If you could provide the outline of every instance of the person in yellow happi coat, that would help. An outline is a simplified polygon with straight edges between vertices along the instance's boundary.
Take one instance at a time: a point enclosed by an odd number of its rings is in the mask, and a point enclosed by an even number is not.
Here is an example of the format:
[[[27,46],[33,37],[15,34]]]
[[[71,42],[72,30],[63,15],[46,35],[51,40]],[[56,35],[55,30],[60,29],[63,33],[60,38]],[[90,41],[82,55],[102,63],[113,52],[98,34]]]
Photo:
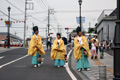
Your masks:
[[[88,59],[88,58],[91,54],[89,48],[87,40],[85,36],[82,36],[81,28],[79,27],[78,26],[76,30],[77,32],[77,36],[74,40],[74,56],[76,60],[76,69],[79,71],[83,70],[81,69],[90,70],[90,65]],[[84,53],[87,52],[87,54]]]
[[[34,34],[31,39],[29,46],[28,53],[28,55],[32,55],[32,63],[34,66],[35,67],[39,67],[41,63],[39,62],[38,61],[38,57],[40,57],[42,53],[43,54],[45,55],[45,52],[42,45],[42,41],[40,36],[37,34],[39,33],[38,28],[36,25],[35,27],[33,27]]]
[[[55,60],[54,61],[54,65],[57,67],[60,67],[65,65],[65,59],[66,51],[65,47],[64,42],[61,38],[61,34],[59,33],[57,33],[57,39],[54,41],[51,53],[51,59]]]

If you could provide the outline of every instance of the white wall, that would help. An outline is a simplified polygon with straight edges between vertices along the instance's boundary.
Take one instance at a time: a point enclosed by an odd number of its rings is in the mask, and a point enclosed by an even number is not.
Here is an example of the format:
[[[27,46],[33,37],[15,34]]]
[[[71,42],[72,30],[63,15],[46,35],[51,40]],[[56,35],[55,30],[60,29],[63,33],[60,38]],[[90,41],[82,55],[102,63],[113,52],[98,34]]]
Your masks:
[[[116,25],[115,21],[104,21],[98,26],[97,31],[98,33],[99,31],[98,36],[99,41],[106,40],[108,40],[108,25],[109,27],[109,40],[113,40],[114,36],[115,26]],[[103,32],[102,30],[103,27]]]

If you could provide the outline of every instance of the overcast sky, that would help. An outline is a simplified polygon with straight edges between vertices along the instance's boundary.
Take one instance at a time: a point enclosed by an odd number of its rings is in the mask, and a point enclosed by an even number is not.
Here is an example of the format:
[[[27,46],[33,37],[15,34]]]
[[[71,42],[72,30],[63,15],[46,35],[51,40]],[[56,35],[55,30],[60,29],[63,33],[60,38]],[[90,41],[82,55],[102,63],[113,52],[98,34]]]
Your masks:
[[[46,35],[45,29],[42,29],[47,27],[47,18],[48,12],[47,14],[48,6],[52,9],[54,9],[54,14],[51,14],[50,17],[50,32],[55,34],[51,35],[54,36],[55,36],[58,31],[57,26],[59,24],[61,29],[62,35],[66,36],[66,32],[64,28],[66,27],[75,28],[79,25],[76,22],[76,17],[80,16],[79,15],[79,9],[78,0],[32,0],[27,2],[34,3],[34,10],[27,10],[27,14],[31,16],[28,16],[27,19],[27,23],[28,29],[26,35],[26,37],[30,37],[32,36],[32,32],[31,27],[32,29],[32,23],[33,23],[41,28],[39,34],[40,35],[43,37],[47,36]],[[84,28],[86,31],[89,26],[89,22],[91,23],[91,27],[94,27],[95,23],[96,23],[98,18],[102,12],[103,10],[108,9],[113,9],[113,11],[116,7],[116,0],[83,0],[82,5],[82,16],[85,17],[86,21],[83,25],[84,25]],[[23,19],[24,21],[24,10],[25,0],[0,0],[1,2],[0,1],[1,8],[0,6],[0,11],[5,12],[3,13],[8,14],[7,7],[10,6],[11,8],[11,17],[15,19],[17,19],[15,20],[11,19],[11,21],[15,21],[15,23],[13,23],[11,28],[10,31],[13,34],[17,33],[16,35],[22,38],[23,38],[24,28],[24,23],[16,23],[16,22],[18,20],[22,21]],[[4,19],[2,21],[0,20],[0,32],[7,32],[7,28],[3,26],[5,26],[4,21],[8,19],[8,17],[4,15],[4,14],[0,12],[0,18]],[[70,29],[69,32],[73,30],[74,29]],[[31,17],[32,16],[34,17]]]

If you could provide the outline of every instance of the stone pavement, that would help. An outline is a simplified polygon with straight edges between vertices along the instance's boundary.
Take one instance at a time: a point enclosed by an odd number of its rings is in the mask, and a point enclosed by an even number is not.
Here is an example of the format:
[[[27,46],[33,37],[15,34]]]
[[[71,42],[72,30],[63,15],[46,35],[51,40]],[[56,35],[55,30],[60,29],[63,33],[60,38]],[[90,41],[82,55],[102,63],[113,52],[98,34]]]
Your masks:
[[[91,66],[90,70],[91,69],[90,71],[85,71],[83,70],[82,72],[78,72],[76,69],[76,60],[74,58],[73,53],[71,56],[71,66],[74,71],[84,80],[100,80],[99,77],[99,66],[101,65],[105,65],[106,67],[106,73],[107,71],[106,75],[107,73],[106,77],[107,75],[107,80],[112,80],[113,76],[113,56],[110,55],[106,53],[104,53],[104,59],[101,59],[99,58],[100,54],[99,52],[98,56],[98,60],[93,60],[95,59],[91,60],[90,56],[89,59],[89,61]]]

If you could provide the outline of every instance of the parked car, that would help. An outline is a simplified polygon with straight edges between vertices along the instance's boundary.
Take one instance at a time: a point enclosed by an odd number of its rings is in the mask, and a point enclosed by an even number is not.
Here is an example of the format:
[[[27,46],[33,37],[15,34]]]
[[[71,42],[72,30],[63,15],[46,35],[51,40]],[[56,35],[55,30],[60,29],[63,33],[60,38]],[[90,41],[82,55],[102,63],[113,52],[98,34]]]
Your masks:
[[[1,40],[0,43],[3,45],[5,42],[5,40]]]

